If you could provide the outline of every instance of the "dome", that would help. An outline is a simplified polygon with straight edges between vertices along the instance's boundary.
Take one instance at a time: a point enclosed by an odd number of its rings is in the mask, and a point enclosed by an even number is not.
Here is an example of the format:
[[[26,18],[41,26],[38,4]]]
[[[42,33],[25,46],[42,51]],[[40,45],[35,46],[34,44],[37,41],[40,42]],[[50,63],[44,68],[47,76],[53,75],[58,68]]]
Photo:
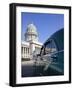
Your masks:
[[[36,26],[34,24],[30,24],[26,26],[28,27],[27,28],[25,34],[25,41],[38,41],[38,35]]]
[[[26,33],[28,34],[32,34],[37,35],[37,29],[35,25],[34,24],[30,24],[27,26],[27,30]]]

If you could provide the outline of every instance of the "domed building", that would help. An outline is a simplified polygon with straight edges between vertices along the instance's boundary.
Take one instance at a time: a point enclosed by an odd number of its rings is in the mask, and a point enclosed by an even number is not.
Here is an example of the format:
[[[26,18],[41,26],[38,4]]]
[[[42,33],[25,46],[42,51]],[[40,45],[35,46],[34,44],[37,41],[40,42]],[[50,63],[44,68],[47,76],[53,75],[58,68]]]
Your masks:
[[[38,36],[37,29],[34,24],[29,24],[27,27],[27,29],[25,35],[25,41],[38,41]]]
[[[34,24],[30,24],[28,25],[27,26],[26,31],[24,35],[24,41],[21,42],[21,49],[22,61],[33,60],[34,55],[41,53],[40,52],[41,46],[42,48],[42,43],[38,42],[38,34],[36,26]]]

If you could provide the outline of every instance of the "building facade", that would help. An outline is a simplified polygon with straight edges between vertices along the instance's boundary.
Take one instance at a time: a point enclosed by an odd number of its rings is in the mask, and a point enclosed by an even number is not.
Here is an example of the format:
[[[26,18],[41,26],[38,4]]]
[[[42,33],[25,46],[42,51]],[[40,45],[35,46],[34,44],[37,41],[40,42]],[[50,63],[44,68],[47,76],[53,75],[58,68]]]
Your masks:
[[[26,31],[24,35],[24,41],[21,42],[21,55],[22,61],[31,60],[33,60],[34,55],[41,53],[40,52],[41,46],[42,48],[42,43],[38,42],[38,34],[36,26],[33,24],[29,24],[27,27]]]

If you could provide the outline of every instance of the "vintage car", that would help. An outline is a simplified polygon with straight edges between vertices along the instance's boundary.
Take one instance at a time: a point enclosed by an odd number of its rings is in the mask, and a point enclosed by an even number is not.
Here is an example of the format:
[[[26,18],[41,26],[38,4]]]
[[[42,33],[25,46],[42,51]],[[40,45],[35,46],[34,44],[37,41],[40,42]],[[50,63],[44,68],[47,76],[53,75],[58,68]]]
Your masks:
[[[63,28],[59,30],[52,35],[51,36],[51,37],[47,39],[45,43],[44,43],[42,47],[39,55],[37,55],[36,61],[36,65],[38,63],[41,68],[42,68],[39,73],[41,74],[39,75],[46,75],[44,76],[48,75],[52,75],[50,76],[55,75],[64,75],[64,28]],[[36,71],[37,73],[37,70]]]

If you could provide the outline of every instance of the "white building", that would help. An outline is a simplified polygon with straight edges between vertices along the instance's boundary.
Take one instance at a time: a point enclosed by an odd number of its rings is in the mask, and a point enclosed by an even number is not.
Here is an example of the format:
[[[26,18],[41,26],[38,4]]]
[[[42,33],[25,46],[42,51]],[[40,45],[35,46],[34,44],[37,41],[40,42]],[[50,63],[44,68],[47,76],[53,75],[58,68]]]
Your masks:
[[[34,55],[41,53],[40,52],[41,46],[42,48],[42,43],[38,42],[38,34],[36,26],[33,24],[29,24],[27,27],[26,31],[24,35],[25,39],[24,37],[24,41],[21,42],[21,51],[22,61],[31,60],[33,59]]]

